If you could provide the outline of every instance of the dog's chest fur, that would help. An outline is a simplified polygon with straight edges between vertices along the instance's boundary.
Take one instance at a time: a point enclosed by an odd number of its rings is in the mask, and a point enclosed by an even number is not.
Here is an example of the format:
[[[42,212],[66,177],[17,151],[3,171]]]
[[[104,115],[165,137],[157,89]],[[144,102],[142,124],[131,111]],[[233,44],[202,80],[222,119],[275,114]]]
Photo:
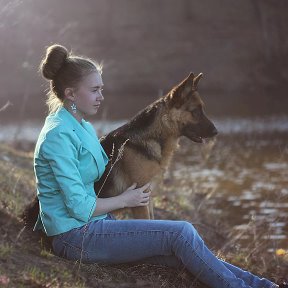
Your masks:
[[[148,158],[157,162],[158,162],[161,169],[166,169],[173,155],[173,153],[176,149],[178,144],[178,139],[173,138],[169,139],[168,139],[164,142],[160,143],[156,140],[153,139],[149,140],[145,143],[147,151],[147,154],[149,154]]]

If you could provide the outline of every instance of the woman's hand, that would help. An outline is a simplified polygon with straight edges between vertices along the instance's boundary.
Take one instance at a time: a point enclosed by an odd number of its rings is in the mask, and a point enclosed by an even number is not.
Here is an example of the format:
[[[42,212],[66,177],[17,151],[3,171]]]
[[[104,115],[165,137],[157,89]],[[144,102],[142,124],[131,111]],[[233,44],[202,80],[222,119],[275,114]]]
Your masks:
[[[150,187],[151,183],[148,183],[141,187],[137,188],[136,189],[137,183],[133,183],[133,185],[129,187],[128,188],[127,190],[123,192],[120,196],[123,202],[124,207],[129,207],[146,206],[150,203],[149,202],[151,192]],[[149,192],[144,192],[147,188]]]
[[[135,182],[134,184],[121,194],[113,197],[105,198],[97,198],[97,202],[96,207],[93,213],[93,216],[96,216],[122,208],[129,207],[146,206],[149,204],[149,200],[151,192],[150,187],[150,183],[148,183],[141,187],[137,188],[136,189],[137,184]],[[143,192],[147,189],[148,191],[147,192]]]

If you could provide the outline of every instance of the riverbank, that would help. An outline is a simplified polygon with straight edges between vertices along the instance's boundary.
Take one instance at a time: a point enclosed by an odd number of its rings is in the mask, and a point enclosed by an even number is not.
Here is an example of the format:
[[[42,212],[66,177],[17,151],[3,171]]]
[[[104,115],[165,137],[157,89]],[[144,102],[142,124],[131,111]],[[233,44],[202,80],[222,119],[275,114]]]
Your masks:
[[[288,249],[287,236],[287,222],[287,207],[283,204],[288,203],[287,182],[285,160],[288,154],[286,135],[281,133],[266,134],[264,135],[247,134],[218,137],[217,142],[204,145],[191,144],[187,139],[182,139],[178,150],[170,168],[165,175],[163,185],[154,192],[156,219],[182,219],[192,222],[213,252],[225,260],[264,277],[282,277],[288,268],[287,249]],[[19,217],[24,207],[35,195],[35,182],[33,172],[33,141],[23,151],[16,143],[0,144],[0,250],[0,275],[10,280],[6,287],[147,287],[197,287],[192,276],[188,275],[186,271],[172,271],[171,269],[153,265],[133,264],[109,266],[97,265],[87,265],[66,261],[55,256],[43,247],[36,236],[24,230]],[[273,204],[274,211],[262,211]],[[283,239],[271,238],[270,235],[282,235]],[[276,195],[283,195],[278,199]]]

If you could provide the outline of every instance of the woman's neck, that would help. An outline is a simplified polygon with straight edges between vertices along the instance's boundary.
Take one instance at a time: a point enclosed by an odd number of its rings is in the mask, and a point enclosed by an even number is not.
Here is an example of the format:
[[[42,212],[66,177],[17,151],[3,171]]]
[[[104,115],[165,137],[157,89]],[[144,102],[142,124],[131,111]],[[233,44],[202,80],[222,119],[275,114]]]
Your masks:
[[[83,118],[83,117],[82,113],[78,110],[77,109],[76,113],[73,112],[70,106],[70,105],[65,103],[64,105],[63,103],[64,108],[68,111],[69,111],[72,116],[81,124],[81,122]]]

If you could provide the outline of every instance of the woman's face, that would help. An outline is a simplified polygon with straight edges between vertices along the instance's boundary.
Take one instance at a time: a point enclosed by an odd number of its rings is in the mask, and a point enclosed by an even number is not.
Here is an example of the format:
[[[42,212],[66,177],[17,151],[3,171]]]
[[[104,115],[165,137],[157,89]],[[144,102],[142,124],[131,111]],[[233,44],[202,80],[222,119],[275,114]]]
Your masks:
[[[74,103],[76,104],[78,112],[84,115],[92,115],[96,114],[102,101],[104,100],[102,93],[103,88],[103,84],[101,75],[97,72],[92,72],[85,77],[78,85],[76,89],[74,89],[74,96],[75,98]]]

